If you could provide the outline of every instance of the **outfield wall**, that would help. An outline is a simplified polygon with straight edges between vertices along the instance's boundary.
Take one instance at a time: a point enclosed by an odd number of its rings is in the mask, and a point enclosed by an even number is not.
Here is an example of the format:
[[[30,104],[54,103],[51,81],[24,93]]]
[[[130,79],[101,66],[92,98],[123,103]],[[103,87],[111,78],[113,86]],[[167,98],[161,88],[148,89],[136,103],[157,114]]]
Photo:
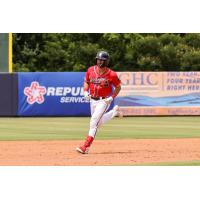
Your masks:
[[[13,73],[13,74],[4,73],[0,73],[0,116],[17,116],[18,108],[18,78],[17,74]]]
[[[35,73],[19,73],[18,76],[19,95],[18,98],[18,115],[21,116],[90,116],[90,111],[89,102],[85,100],[83,96],[83,92],[84,72],[39,72]]]
[[[15,73],[11,74],[3,73],[0,74],[0,90],[1,94],[0,103],[0,116],[90,116],[90,110],[89,103],[83,97],[83,83],[85,72],[36,72],[34,73]],[[125,116],[180,115],[200,115],[200,72],[117,72],[121,81],[122,89],[120,93],[113,103],[110,109],[116,104],[119,105],[122,111]]]

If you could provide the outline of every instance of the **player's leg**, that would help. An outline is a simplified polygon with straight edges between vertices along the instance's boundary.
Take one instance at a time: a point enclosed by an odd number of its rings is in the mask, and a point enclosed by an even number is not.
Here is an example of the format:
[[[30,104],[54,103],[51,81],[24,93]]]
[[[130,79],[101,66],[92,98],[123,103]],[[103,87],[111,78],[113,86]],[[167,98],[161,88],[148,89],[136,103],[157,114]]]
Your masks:
[[[92,136],[87,135],[87,136],[85,140],[84,145],[76,148],[76,150],[80,153],[84,154],[88,153],[88,148],[92,143],[94,139]],[[91,99],[90,102],[90,108],[91,116],[92,116],[95,110],[97,103],[97,101]]]
[[[96,108],[98,101],[96,101],[92,99],[91,98],[90,104],[90,108],[91,116],[92,116]]]
[[[105,123],[106,123],[110,120],[116,116],[122,117],[122,114],[119,110],[119,108],[117,104],[115,107],[114,105],[114,108],[108,112],[104,114],[100,121],[99,126],[97,127],[99,127]]]
[[[93,137],[95,137],[96,133],[97,133],[97,129],[101,120],[103,116],[106,112],[108,109],[110,105],[111,104],[108,104],[104,101],[103,100],[99,100],[99,102],[98,100],[93,114],[92,115],[90,122],[90,126],[89,135]]]
[[[106,104],[105,101],[102,100],[96,101],[91,100],[91,112],[92,116],[90,122],[90,127],[88,136],[86,138],[84,145],[76,149],[78,152],[83,153],[83,154],[88,153],[89,148],[91,145],[94,139],[97,132],[98,124],[99,124],[102,117],[107,110],[109,108],[110,104]]]

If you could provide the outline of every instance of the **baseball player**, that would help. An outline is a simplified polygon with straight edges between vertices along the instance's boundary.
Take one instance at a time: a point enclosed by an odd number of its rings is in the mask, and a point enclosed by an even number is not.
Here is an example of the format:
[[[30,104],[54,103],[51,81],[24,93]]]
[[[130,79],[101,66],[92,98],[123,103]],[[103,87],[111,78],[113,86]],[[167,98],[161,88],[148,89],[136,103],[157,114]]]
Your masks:
[[[120,80],[115,72],[108,68],[109,60],[109,54],[104,51],[99,51],[96,56],[96,65],[89,67],[86,73],[84,83],[84,97],[90,101],[91,116],[89,132],[88,136],[87,136],[84,144],[76,149],[79,153],[85,154],[88,153],[89,148],[91,145],[96,135],[97,130],[100,126],[108,121],[114,117],[121,114],[119,111],[119,107],[116,105],[113,109],[106,113],[113,99],[117,96],[121,89]],[[112,90],[114,85],[114,92]]]

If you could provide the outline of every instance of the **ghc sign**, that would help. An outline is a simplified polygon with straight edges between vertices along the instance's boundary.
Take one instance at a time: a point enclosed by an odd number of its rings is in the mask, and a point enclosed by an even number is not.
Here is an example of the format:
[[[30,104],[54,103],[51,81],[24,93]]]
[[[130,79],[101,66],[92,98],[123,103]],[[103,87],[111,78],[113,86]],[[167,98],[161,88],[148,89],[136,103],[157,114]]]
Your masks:
[[[159,74],[155,72],[119,72],[118,75],[122,85],[158,85],[159,79]]]

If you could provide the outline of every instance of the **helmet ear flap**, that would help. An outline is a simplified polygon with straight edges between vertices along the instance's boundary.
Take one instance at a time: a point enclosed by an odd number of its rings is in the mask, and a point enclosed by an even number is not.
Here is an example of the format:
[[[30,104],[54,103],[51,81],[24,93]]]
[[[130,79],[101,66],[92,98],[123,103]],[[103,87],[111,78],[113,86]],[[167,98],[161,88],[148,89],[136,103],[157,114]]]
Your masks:
[[[109,60],[105,60],[104,63],[105,66],[108,66],[109,64]]]

